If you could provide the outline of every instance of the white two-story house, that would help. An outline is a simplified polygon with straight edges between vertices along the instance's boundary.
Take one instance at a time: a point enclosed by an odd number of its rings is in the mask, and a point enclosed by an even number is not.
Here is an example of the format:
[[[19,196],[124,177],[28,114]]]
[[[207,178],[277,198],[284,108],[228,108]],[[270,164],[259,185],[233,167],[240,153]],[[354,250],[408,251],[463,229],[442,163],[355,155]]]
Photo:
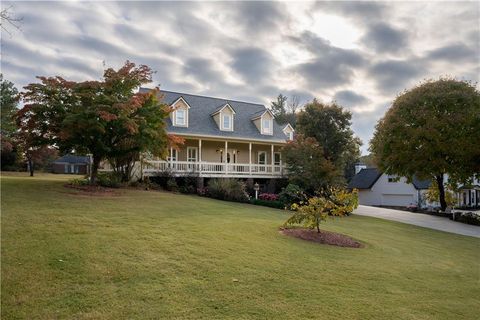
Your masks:
[[[291,125],[279,125],[270,111],[264,105],[224,99],[161,90],[162,101],[171,106],[173,110],[167,120],[167,133],[185,138],[185,142],[178,150],[170,148],[168,158],[163,160],[149,160],[143,171],[145,175],[154,175],[167,170],[174,175],[181,176],[192,175],[208,178],[217,177],[252,178],[282,178],[285,174],[285,167],[280,150],[288,141],[293,139],[294,131]],[[151,90],[142,88],[141,91]]]

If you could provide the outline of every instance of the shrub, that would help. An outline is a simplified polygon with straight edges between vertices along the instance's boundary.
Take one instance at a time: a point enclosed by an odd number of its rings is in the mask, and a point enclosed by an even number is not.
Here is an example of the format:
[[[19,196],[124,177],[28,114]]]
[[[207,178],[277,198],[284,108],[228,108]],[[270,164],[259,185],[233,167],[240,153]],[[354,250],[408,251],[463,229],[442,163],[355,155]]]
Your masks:
[[[208,188],[206,187],[202,187],[204,188],[197,188],[197,194],[200,196],[208,196]]]
[[[232,201],[243,202],[247,202],[249,199],[249,197],[245,190],[245,183],[239,180],[235,179],[211,179],[208,184],[208,196],[218,199]]]
[[[455,215],[455,221],[473,225],[480,225],[480,215],[477,214],[472,212],[456,212]]]
[[[278,201],[279,197],[277,194],[271,193],[262,193],[257,197],[261,200],[270,201]]]
[[[192,194],[196,191],[194,186],[192,185],[183,185],[178,188],[181,193],[188,194]]]
[[[168,191],[177,192],[178,192],[178,185],[175,179],[176,178],[171,178],[167,180],[166,184],[166,188]]]
[[[115,188],[119,188],[121,185],[121,176],[118,174],[114,172],[99,172],[97,176],[97,184],[104,187]]]
[[[294,203],[299,203],[307,200],[307,197],[303,189],[298,186],[298,185],[293,184],[289,184],[280,192],[278,201],[279,200],[286,207],[290,208]]]
[[[73,186],[84,186],[89,184],[89,183],[88,179],[83,178],[75,178],[70,180],[69,179],[69,184]]]
[[[250,202],[251,204],[256,205],[264,206],[269,207],[280,209],[284,209],[284,207],[283,203],[277,200],[269,200],[255,199],[251,199]]]
[[[311,197],[307,202],[294,203],[291,208],[294,212],[292,216],[284,223],[284,227],[296,224],[302,224],[308,228],[315,229],[320,232],[319,226],[321,222],[326,220],[329,215],[334,216],[344,216],[350,214],[358,205],[358,192],[355,190],[351,193],[344,190],[336,189],[328,190],[328,195]]]

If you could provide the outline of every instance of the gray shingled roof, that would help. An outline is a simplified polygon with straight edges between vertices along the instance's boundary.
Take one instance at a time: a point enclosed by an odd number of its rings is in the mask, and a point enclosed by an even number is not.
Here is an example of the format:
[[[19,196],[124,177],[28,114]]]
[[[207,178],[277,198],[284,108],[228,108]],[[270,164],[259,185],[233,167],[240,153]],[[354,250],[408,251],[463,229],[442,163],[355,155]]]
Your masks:
[[[357,189],[370,189],[375,183],[382,174],[377,168],[368,168],[360,170],[352,179],[346,188],[352,189],[356,188]],[[412,180],[412,183],[416,189],[429,189],[431,182],[430,180],[420,180],[414,176]]]
[[[68,154],[67,154],[55,160],[54,163],[60,162],[65,163],[65,162],[68,163],[76,164],[83,163],[88,164],[89,162],[89,157],[87,156],[79,156]]]
[[[169,119],[167,119],[167,131],[170,133],[214,136],[234,138],[252,139],[270,141],[285,142],[287,137],[283,132],[284,125],[280,125],[274,121],[273,130],[273,135],[262,135],[253,122],[251,118],[268,109],[264,105],[225,99],[208,97],[183,93],[161,90],[160,93],[164,95],[163,101],[170,105],[181,96],[190,105],[189,114],[189,127],[174,127]],[[220,131],[211,114],[218,110],[220,106],[223,107],[226,103],[230,104],[236,113],[234,117],[234,131]],[[145,88],[141,88],[139,92],[146,92],[152,89]]]
[[[352,189],[370,189],[382,174],[377,168],[364,168],[357,173],[348,184],[347,188]]]
[[[427,189],[429,188],[431,184],[431,180],[420,180],[416,177],[414,175],[412,182],[415,188],[420,190],[423,189]]]

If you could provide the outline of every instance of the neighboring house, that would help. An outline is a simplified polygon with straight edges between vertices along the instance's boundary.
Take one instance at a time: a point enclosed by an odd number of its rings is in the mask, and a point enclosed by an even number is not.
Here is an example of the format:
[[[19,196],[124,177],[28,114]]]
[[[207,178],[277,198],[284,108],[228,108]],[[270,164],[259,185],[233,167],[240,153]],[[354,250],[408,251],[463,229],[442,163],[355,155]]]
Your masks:
[[[53,162],[53,173],[77,174],[88,174],[89,170],[89,156],[79,156],[68,154],[59,158]]]
[[[382,173],[376,168],[362,168],[352,179],[348,185],[349,189],[359,189],[359,204],[363,205],[380,206],[395,206],[402,207],[414,204],[420,207],[425,207],[429,205],[425,198],[425,194],[430,185],[430,181],[426,180],[422,181],[414,178],[412,183],[408,183],[405,177],[400,178]]]
[[[170,147],[168,159],[164,160],[149,159],[143,170],[143,175],[153,175],[166,171],[178,176],[193,175],[206,178],[217,177],[256,178],[282,178],[285,173],[285,166],[280,151],[288,141],[293,139],[294,131],[291,125],[279,125],[270,110],[263,105],[259,104],[167,91],[160,91],[163,101],[173,108],[167,121],[167,133],[185,138],[185,143],[178,151]],[[141,88],[140,92],[145,92],[151,89]]]
[[[471,184],[465,185],[460,188],[457,196],[458,200],[458,205],[461,207],[465,207],[472,208],[470,207],[480,208],[480,180],[473,178]]]

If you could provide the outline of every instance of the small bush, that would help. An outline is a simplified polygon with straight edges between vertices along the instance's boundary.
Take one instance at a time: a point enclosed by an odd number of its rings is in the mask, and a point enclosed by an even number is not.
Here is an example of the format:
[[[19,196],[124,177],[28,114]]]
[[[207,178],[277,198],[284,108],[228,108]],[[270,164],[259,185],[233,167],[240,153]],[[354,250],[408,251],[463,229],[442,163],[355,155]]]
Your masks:
[[[298,185],[293,184],[289,184],[280,192],[278,200],[286,207],[290,208],[294,203],[298,203],[303,202],[307,200],[307,197],[303,189],[298,186]]]
[[[99,172],[97,176],[97,184],[104,187],[113,188],[119,188],[122,184],[120,175],[114,172]]]
[[[197,194],[200,196],[208,196],[208,188],[206,187],[202,187],[204,188],[197,188]]]
[[[245,183],[239,180],[235,179],[211,179],[208,184],[208,196],[218,199],[222,200],[242,202],[247,202],[249,199],[249,197],[245,190]]]
[[[472,212],[456,212],[455,215],[455,221],[473,225],[480,225],[480,215],[477,214]]]
[[[257,197],[261,200],[268,201],[278,201],[279,197],[277,194],[271,193],[262,193]]]
[[[177,182],[176,182],[175,178],[172,178],[168,179],[166,184],[166,188],[168,191],[177,192],[179,191]]]
[[[251,204],[256,205],[264,206],[269,207],[280,209],[284,209],[284,207],[283,203],[277,200],[269,200],[255,199],[251,199],[250,202]]]
[[[184,186],[180,186],[179,189],[180,192],[186,194],[192,194],[196,192],[195,187],[192,185],[182,185]]]
[[[84,186],[89,184],[89,183],[88,179],[83,178],[75,178],[70,180],[69,179],[69,184],[73,186]]]

